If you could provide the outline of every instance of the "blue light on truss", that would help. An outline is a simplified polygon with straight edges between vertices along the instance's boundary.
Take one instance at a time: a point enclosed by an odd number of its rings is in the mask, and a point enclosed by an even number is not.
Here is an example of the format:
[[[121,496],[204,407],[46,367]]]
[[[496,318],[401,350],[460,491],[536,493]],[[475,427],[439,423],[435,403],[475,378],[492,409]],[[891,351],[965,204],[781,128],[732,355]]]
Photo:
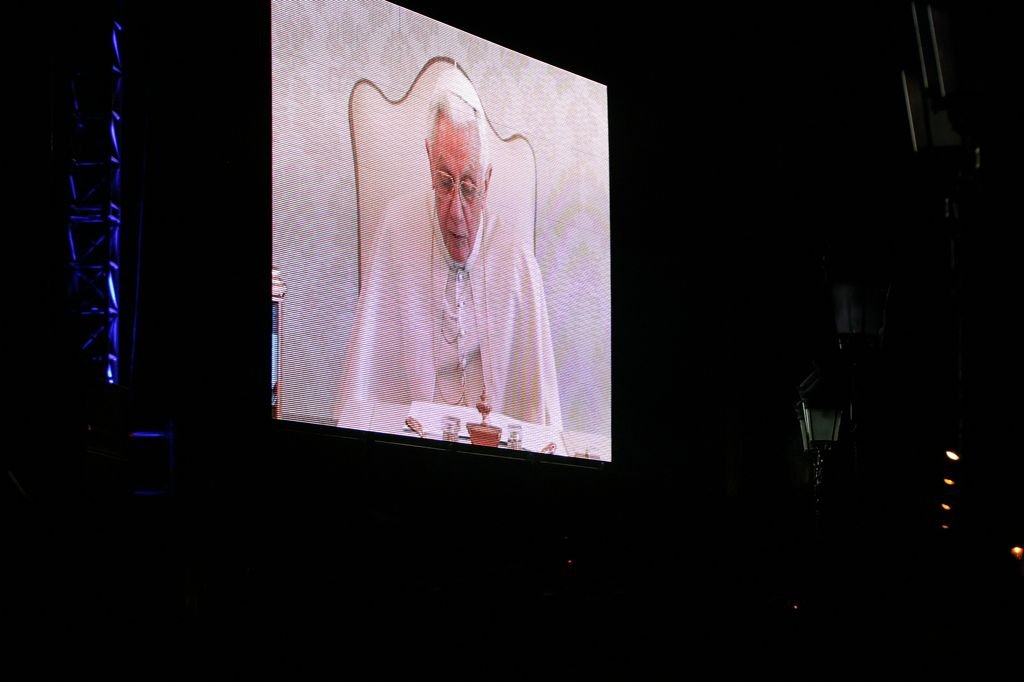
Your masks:
[[[116,129],[116,125],[114,120],[112,120],[110,126],[110,131],[111,141],[114,151],[115,157],[119,157],[120,155],[118,147],[117,133]],[[113,116],[116,116],[116,112],[112,112]],[[118,160],[115,158],[111,159],[116,162]]]
[[[115,59],[115,67],[119,67],[121,63],[121,59],[119,53],[118,32],[123,29],[119,22],[114,21],[114,28],[112,32],[112,40]]]

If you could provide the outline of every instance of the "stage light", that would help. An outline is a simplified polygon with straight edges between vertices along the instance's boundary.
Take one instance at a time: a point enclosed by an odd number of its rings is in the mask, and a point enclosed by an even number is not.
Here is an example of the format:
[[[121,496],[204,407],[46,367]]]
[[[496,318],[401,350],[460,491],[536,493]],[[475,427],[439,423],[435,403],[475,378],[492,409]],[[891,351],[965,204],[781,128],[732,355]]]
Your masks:
[[[941,524],[941,526],[942,529],[949,529],[950,527],[950,525],[946,523]]]
[[[951,509],[950,505],[949,505],[946,503],[942,503],[941,506],[942,509],[948,511],[952,510]]]
[[[957,461],[961,458],[957,453],[951,450],[947,450],[945,453],[948,459],[953,461]]]
[[[1011,549],[1011,553],[1017,560],[1021,560],[1024,555],[1024,548],[1019,546],[1015,546]]]
[[[946,485],[951,486],[955,484],[955,480],[948,478],[944,478],[943,481]]]

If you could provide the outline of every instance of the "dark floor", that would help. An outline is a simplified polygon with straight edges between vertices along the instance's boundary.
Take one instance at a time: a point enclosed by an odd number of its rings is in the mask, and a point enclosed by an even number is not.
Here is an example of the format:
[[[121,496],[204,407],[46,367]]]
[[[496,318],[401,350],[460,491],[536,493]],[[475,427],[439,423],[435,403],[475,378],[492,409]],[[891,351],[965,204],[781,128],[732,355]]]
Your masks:
[[[631,677],[689,673],[717,677],[751,669],[875,677],[882,663],[917,672],[963,666],[977,676],[1019,649],[1024,580],[1019,563],[986,555],[980,536],[913,537],[874,528],[825,528],[800,521],[801,508],[752,508],[725,498],[687,500],[649,483],[624,480],[598,472],[527,472],[503,481],[463,473],[440,486],[409,476],[391,479],[372,467],[357,482],[279,474],[275,489],[147,496],[84,493],[73,500],[22,500],[9,506],[6,551],[8,617],[28,674],[9,679],[50,679],[63,669],[110,671],[117,677],[193,677],[196,661],[219,676],[401,675],[486,678],[621,673]]]

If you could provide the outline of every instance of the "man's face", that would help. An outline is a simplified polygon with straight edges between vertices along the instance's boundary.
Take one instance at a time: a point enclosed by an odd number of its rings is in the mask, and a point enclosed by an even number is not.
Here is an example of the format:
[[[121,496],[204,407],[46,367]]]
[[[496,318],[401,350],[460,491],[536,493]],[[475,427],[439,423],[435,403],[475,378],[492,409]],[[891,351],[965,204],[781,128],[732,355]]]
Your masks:
[[[437,215],[444,242],[450,256],[455,262],[464,263],[471,253],[479,227],[490,177],[490,168],[482,168],[480,162],[480,143],[478,129],[474,123],[456,126],[443,114],[438,117],[433,145],[427,141],[427,150],[436,202]]]

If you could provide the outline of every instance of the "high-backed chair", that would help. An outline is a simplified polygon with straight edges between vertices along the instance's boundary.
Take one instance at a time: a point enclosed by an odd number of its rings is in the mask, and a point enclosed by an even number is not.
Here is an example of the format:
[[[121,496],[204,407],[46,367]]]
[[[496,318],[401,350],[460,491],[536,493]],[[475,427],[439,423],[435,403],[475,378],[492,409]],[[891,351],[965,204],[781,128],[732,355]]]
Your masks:
[[[448,69],[457,69],[465,76],[460,66],[448,57],[436,57],[427,62],[404,95],[396,101],[389,100],[374,82],[364,79],[355,84],[350,97],[349,112],[357,193],[360,283],[367,281],[367,269],[388,203],[396,194],[429,187],[430,176],[424,143],[429,133],[428,108],[438,75]],[[531,245],[535,243],[536,207],[536,161],[532,147],[526,138],[517,134],[502,139],[488,120],[492,174],[488,194],[488,210],[500,216],[503,229],[522,242]],[[486,94],[481,94],[486,112]]]

